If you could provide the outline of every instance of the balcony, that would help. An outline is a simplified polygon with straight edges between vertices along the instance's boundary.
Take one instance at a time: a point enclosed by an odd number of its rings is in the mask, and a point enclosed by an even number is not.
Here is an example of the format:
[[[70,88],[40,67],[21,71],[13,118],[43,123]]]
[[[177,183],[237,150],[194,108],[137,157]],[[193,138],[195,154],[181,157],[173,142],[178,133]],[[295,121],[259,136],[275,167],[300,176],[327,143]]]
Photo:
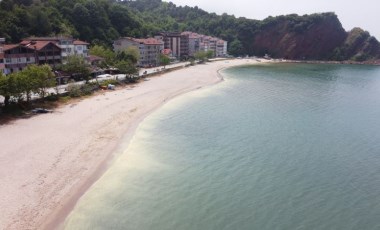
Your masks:
[[[35,57],[35,54],[33,53],[22,53],[20,54],[5,54],[5,58],[28,58]]]

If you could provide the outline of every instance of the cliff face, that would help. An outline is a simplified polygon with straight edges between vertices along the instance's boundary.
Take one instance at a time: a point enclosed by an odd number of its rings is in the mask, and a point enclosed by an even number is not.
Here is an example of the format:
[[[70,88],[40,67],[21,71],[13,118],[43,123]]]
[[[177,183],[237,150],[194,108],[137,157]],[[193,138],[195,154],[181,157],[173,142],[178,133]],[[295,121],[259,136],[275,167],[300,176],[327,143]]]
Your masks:
[[[308,60],[313,59],[317,60],[324,59],[329,59],[332,55],[335,49],[341,45],[345,41],[347,34],[343,28],[336,15],[332,13],[327,13],[325,14],[319,14],[304,16],[291,15],[265,19],[261,28],[261,31],[254,36],[252,44],[254,52],[258,55],[262,55],[266,53],[276,58],[297,59],[304,59]]]
[[[363,61],[371,59],[380,59],[380,44],[375,37],[371,36],[368,32],[363,30],[360,28],[354,28],[349,32],[347,37],[343,44],[335,50],[334,54],[333,59],[340,60],[348,60],[348,59],[356,61]]]

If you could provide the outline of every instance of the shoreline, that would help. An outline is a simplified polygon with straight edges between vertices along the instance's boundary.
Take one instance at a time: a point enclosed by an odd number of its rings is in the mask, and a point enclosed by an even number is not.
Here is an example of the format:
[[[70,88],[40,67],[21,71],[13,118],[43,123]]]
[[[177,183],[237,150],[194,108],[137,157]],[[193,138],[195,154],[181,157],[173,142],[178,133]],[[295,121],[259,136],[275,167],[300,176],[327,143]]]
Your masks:
[[[2,185],[0,189],[0,207],[3,211],[0,221],[0,228],[11,229],[51,229],[61,226],[80,198],[104,173],[112,164],[126,146],[120,144],[126,140],[127,146],[138,126],[147,116],[173,98],[194,90],[210,86],[222,81],[219,71],[225,68],[248,64],[253,64],[258,62],[251,60],[242,59],[213,62],[186,68],[166,73],[143,82],[133,87],[125,88],[109,92],[79,101],[59,108],[51,114],[45,114],[26,119],[18,120],[12,123],[0,127],[2,153],[0,153],[0,176],[2,180]]]
[[[327,61],[309,60],[287,60],[285,59],[279,62],[288,63],[293,63],[312,64],[327,64],[346,65],[363,65],[376,66],[380,66],[380,60],[368,61],[361,62],[355,61],[348,61],[350,60],[342,61]],[[279,59],[275,59],[273,60],[277,60]]]

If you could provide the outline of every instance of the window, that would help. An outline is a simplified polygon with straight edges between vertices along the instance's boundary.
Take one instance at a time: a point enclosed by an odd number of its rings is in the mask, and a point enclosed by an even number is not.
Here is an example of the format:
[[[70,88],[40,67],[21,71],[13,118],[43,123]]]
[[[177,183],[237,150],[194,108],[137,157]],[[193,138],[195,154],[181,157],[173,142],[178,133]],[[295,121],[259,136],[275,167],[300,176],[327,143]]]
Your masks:
[[[28,56],[26,59],[27,62],[30,62],[30,58]]]
[[[82,46],[77,46],[77,50],[82,50]]]
[[[3,59],[0,59],[0,64],[1,64],[5,61]]]
[[[7,63],[11,63],[11,58],[6,58],[5,62]]]

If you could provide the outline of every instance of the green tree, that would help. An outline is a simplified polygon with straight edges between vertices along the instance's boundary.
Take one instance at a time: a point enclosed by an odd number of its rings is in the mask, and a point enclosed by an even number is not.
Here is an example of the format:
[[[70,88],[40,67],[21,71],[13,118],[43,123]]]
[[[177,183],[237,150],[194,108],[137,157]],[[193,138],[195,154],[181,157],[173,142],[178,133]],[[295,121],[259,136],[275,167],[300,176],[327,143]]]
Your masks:
[[[32,93],[37,91],[36,80],[36,79],[33,74],[28,75],[25,69],[24,70],[13,74],[13,76],[18,86],[19,91],[22,91],[24,95],[26,98],[27,103],[29,103],[31,99]]]
[[[211,58],[215,57],[215,52],[212,50],[208,50],[206,53],[206,57],[207,59],[211,59]]]
[[[30,84],[26,84],[24,88],[24,90],[34,91],[35,93],[39,94],[42,99],[44,99],[47,93],[47,89],[54,87],[56,84],[56,78],[51,69],[50,66],[45,64],[45,65],[40,66],[34,65],[30,65],[20,73],[20,76],[24,76],[24,79],[29,80]]]
[[[2,74],[2,72],[0,72],[0,96],[1,94],[4,98],[4,104],[6,108],[9,104],[9,102],[11,94],[8,81],[9,77]]]
[[[131,63],[136,65],[137,64],[139,59],[140,59],[140,54],[139,49],[135,46],[129,46],[124,50],[120,52],[118,52],[116,56],[119,61],[126,61],[131,62]]]
[[[202,64],[206,59],[207,57],[207,53],[204,51],[199,51],[194,54],[195,59],[199,60]]]
[[[126,75],[126,81],[130,82],[134,82],[138,80],[139,78],[138,73],[138,69],[135,64],[132,63],[128,61],[122,60],[123,61],[119,61],[115,66],[120,72],[121,73]]]
[[[229,53],[232,55],[237,56],[242,55],[243,51],[243,46],[240,40],[236,39],[230,44],[229,51]]]
[[[72,56],[68,56],[66,60],[67,62],[66,64],[62,66],[62,69],[66,72],[71,74],[72,75],[77,75],[83,78],[86,82],[87,83],[89,79],[90,71],[88,64],[86,62],[83,57],[76,55],[70,55]]]
[[[11,99],[14,98],[19,103],[23,100],[24,94],[25,93],[22,84],[20,84],[20,80],[19,75],[20,77],[20,72],[15,72],[5,76],[3,86],[5,101],[5,105],[8,105]]]
[[[161,54],[159,56],[160,65],[163,65],[164,67],[170,63],[170,59],[167,55]]]
[[[104,58],[104,67],[112,66],[115,62],[116,58],[116,54],[111,50],[101,45],[95,45],[90,48],[89,53],[92,55],[98,56]]]

